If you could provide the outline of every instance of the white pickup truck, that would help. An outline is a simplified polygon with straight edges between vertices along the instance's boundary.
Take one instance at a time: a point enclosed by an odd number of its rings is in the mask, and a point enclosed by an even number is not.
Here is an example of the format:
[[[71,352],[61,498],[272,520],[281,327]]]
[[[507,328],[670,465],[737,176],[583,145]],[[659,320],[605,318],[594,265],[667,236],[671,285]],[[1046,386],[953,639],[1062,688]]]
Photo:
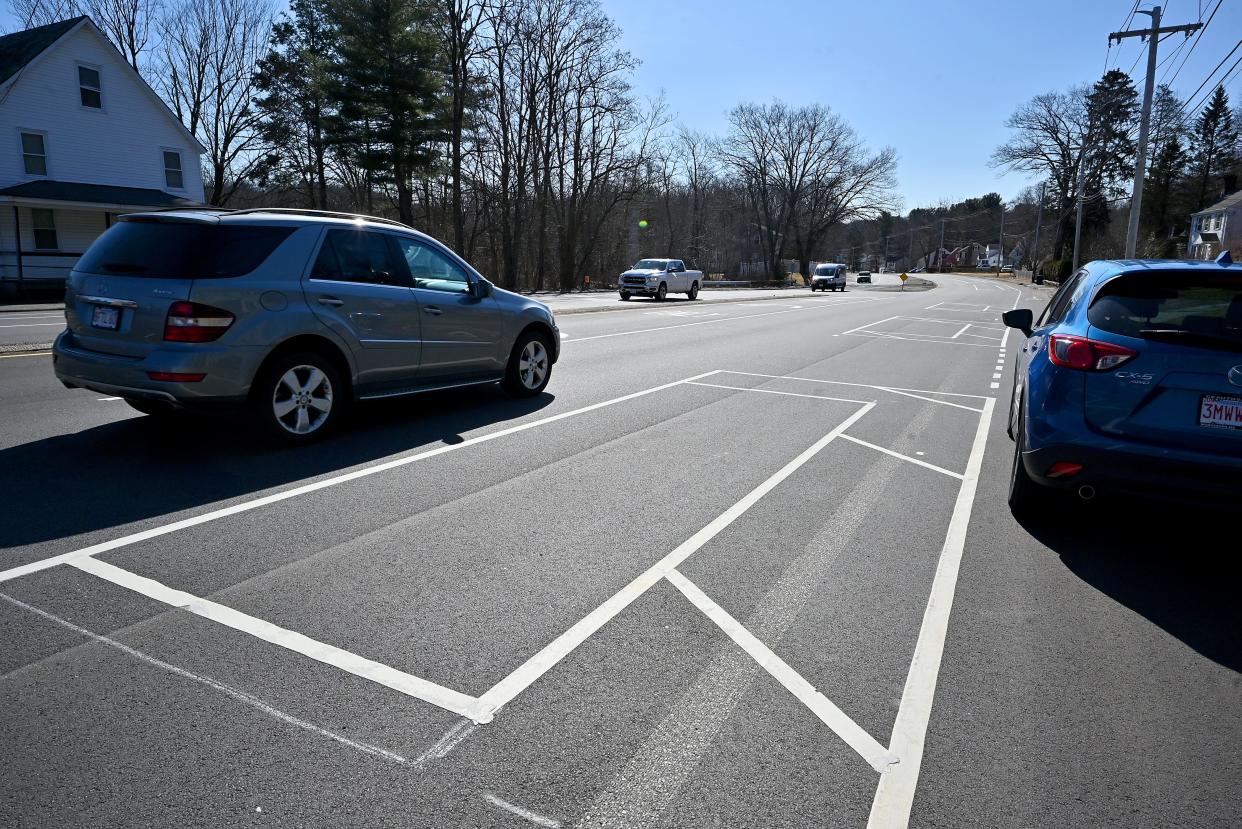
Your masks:
[[[657,301],[663,301],[668,293],[685,293],[692,300],[696,300],[704,277],[700,271],[687,269],[682,260],[670,259],[642,259],[630,269],[620,275],[619,282],[620,300],[627,300],[636,295],[652,297]]]

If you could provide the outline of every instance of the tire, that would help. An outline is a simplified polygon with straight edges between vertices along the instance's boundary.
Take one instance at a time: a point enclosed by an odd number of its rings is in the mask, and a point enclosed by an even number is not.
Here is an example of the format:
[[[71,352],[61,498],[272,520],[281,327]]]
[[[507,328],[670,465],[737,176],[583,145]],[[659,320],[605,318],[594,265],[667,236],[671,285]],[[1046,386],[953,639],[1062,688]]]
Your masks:
[[[263,367],[254,383],[250,404],[252,421],[272,440],[290,445],[308,444],[329,434],[340,421],[350,398],[348,387],[330,360],[315,352],[298,352],[280,356]]]
[[[133,409],[145,415],[161,418],[168,418],[180,414],[179,410],[168,404],[153,400],[138,398],[124,398],[125,402]]]
[[[551,356],[551,346],[546,335],[538,330],[528,329],[519,336],[511,352],[502,386],[512,396],[522,398],[535,396],[543,392],[549,381],[552,367]]]
[[[661,282],[653,299],[657,302],[663,302],[667,295],[667,285]]]
[[[687,295],[691,301],[696,301],[699,293],[699,285],[697,281],[692,283],[690,290]]]
[[[1019,518],[1031,516],[1041,504],[1047,500],[1047,490],[1031,478],[1022,461],[1022,454],[1025,447],[1025,429],[1024,422],[1020,420],[1017,432],[1007,500],[1012,513]]]
[[[627,301],[631,299],[631,294],[624,291],[620,293],[620,301]]]

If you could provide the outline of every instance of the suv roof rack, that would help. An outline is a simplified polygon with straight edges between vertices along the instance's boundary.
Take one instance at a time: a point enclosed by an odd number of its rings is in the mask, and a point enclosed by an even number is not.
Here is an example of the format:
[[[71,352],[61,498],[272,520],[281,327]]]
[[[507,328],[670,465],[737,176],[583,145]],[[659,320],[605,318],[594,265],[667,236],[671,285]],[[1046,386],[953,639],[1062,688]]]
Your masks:
[[[366,221],[392,225],[413,230],[414,228],[400,221],[385,218],[345,212],[294,208],[272,207],[254,208],[226,211],[230,215],[241,215],[259,213],[268,213],[318,216],[347,219],[361,219]]]

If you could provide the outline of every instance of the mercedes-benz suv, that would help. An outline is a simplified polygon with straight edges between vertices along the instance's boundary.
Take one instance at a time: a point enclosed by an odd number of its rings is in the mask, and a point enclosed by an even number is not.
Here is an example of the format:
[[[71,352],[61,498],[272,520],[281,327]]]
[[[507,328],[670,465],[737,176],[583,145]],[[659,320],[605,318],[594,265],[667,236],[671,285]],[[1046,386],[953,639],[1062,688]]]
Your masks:
[[[559,354],[560,336],[551,311],[540,302],[497,288],[439,241],[397,222],[348,214],[276,209],[226,211],[203,209],[124,215],[88,249],[68,278],[65,301],[67,328],[54,342],[54,373],[68,387],[81,387],[124,398],[134,409],[156,416],[191,410],[244,410],[273,437],[295,444],[328,433],[353,401],[498,381],[514,396],[533,396],[543,392]]]

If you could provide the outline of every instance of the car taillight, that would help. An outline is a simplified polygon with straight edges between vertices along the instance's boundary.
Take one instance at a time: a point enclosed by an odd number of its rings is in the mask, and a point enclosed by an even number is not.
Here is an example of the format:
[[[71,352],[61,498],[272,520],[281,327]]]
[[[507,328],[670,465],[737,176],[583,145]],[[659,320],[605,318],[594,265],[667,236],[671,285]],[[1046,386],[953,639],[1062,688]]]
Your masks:
[[[187,301],[177,301],[170,306],[165,322],[164,341],[199,343],[215,341],[231,326],[235,319],[234,315],[226,310]]]
[[[1054,365],[1075,369],[1091,371],[1101,371],[1113,369],[1136,357],[1138,352],[1122,346],[1074,335],[1054,334],[1049,339],[1049,356]]]

